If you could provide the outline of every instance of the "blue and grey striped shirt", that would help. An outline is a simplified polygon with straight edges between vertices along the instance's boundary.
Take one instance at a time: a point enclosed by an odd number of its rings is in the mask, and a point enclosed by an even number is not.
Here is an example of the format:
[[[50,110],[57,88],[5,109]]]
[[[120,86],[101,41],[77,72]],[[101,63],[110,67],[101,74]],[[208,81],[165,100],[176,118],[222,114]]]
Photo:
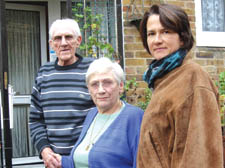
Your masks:
[[[92,101],[86,85],[85,78],[86,72],[90,64],[93,60],[93,58],[83,58],[76,54],[79,59],[73,64],[68,66],[60,66],[57,64],[58,60],[54,62],[50,62],[41,67],[36,78],[34,87],[32,91],[31,98],[30,114],[29,119],[30,132],[32,140],[36,147],[39,153],[41,152],[44,147],[51,147],[55,153],[63,154],[64,155],[68,155],[77,140],[82,129],[82,125],[85,118],[88,112],[94,105],[93,101]]]

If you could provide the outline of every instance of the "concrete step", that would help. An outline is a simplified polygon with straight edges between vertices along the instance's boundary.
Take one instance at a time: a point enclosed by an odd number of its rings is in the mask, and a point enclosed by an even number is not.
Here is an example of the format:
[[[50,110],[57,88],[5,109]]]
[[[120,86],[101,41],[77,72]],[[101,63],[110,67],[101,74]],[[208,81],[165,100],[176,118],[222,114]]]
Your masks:
[[[40,160],[38,156],[34,156],[36,157],[31,157],[17,158],[13,158],[12,160],[13,168],[45,168],[45,167],[42,160]]]

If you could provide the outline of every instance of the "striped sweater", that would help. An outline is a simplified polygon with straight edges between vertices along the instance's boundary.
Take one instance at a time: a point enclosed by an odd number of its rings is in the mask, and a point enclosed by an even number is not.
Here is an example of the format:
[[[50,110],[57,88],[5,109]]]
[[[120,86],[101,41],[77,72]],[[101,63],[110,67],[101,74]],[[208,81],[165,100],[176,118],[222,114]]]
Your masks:
[[[50,62],[41,67],[36,78],[34,88],[33,86],[31,97],[31,103],[30,110],[29,123],[31,138],[39,153],[40,154],[44,147],[51,147],[55,153],[63,154],[64,155],[68,155],[77,140],[82,129],[82,125],[87,113],[94,105],[86,86],[85,78],[86,72],[90,64],[93,60],[93,58],[83,58],[79,55],[75,55],[79,58],[74,64],[67,66],[57,66],[58,59],[54,62]]]

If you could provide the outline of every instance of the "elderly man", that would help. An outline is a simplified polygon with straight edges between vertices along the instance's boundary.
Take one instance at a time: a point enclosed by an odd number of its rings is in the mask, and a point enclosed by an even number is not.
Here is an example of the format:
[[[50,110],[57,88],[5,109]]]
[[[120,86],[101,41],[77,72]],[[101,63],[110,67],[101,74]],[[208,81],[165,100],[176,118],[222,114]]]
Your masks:
[[[84,58],[77,54],[76,55],[76,50],[79,46],[82,40],[81,34],[77,22],[71,19],[64,19],[60,20],[56,20],[51,26],[49,32],[50,38],[49,44],[56,53],[57,57],[56,62],[50,62],[41,67],[37,75],[31,96],[30,119],[29,123],[31,138],[45,164],[46,167],[58,167],[59,163],[54,154],[55,153],[62,155],[68,155],[77,140],[82,129],[82,125],[87,113],[94,105],[94,104],[89,94],[85,81],[85,75],[89,65],[94,60],[91,58]]]

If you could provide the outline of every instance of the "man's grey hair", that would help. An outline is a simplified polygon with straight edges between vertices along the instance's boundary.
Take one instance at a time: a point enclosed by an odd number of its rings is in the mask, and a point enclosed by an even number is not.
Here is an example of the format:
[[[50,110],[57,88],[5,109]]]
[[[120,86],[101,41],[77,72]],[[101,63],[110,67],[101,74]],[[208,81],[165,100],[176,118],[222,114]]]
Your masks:
[[[51,40],[53,35],[53,34],[56,28],[63,28],[61,29],[71,27],[73,31],[75,36],[81,36],[81,34],[79,26],[77,22],[73,19],[66,18],[64,19],[58,19],[53,22],[49,30],[49,36]]]

